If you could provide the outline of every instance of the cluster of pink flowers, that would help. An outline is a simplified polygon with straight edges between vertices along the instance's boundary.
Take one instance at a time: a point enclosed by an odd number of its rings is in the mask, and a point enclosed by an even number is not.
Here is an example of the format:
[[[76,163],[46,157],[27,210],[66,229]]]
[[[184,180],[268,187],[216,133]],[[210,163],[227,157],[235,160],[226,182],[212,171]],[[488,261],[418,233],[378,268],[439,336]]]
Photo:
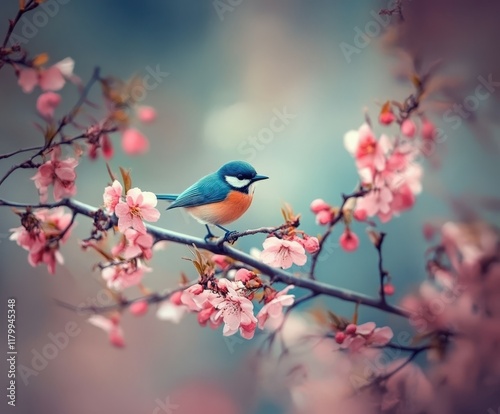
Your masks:
[[[70,223],[73,215],[64,213],[64,209],[61,207],[50,210],[46,209],[38,210],[31,215],[25,216],[23,220],[23,226],[11,229],[12,233],[10,239],[16,241],[18,245],[28,251],[28,262],[34,267],[43,263],[47,265],[49,273],[54,274],[55,272],[56,262],[63,263],[63,257],[59,250],[60,244],[66,242],[70,235],[71,231]]]
[[[319,242],[317,238],[303,234],[302,238],[294,234],[283,238],[280,238],[273,236],[266,238],[263,244],[263,250],[260,254],[261,261],[273,267],[280,267],[284,269],[290,268],[294,264],[301,266],[305,264],[307,260],[306,252],[312,254],[316,253],[319,248]]]
[[[140,260],[136,260],[132,261],[125,261],[117,263],[108,263],[102,270],[101,275],[106,282],[108,287],[120,291],[126,288],[140,284],[145,272],[149,272],[152,270],[143,264]]]
[[[223,336],[231,336],[239,331],[241,336],[246,339],[252,339],[257,327],[261,329],[275,329],[281,323],[283,316],[283,306],[289,306],[293,304],[294,296],[286,293],[294,286],[288,286],[280,293],[271,288],[265,288],[271,292],[266,295],[265,304],[255,317],[254,312],[253,293],[246,288],[246,283],[257,276],[246,269],[240,269],[236,274],[234,281],[223,278],[209,282],[205,289],[201,284],[196,284],[174,294],[160,305],[157,315],[160,319],[168,320],[178,323],[186,312],[196,312],[200,326],[208,325],[214,329],[224,323]]]
[[[151,259],[154,240],[152,236],[147,233],[143,220],[153,222],[159,220],[160,214],[155,207],[158,202],[153,192],[143,192],[137,187],[128,190],[124,198],[123,193],[123,187],[117,179],[111,185],[106,187],[103,196],[104,207],[109,214],[115,214],[118,218],[118,227],[122,235],[120,241],[112,249],[112,255],[117,259],[118,263],[110,262],[102,269],[102,277],[106,280],[108,287],[119,290],[139,284],[142,280],[144,273],[151,270],[140,261]]]
[[[58,145],[51,150],[51,159],[46,162],[39,167],[37,172],[32,178],[39,193],[41,202],[46,202],[48,198],[48,192],[49,186],[53,185],[53,194],[54,200],[58,201],[65,197],[70,197],[76,195],[77,189],[75,182],[76,178],[75,168],[78,164],[77,160],[71,157],[63,160],[60,159],[61,155],[61,150]]]
[[[74,61],[68,57],[46,69],[42,67],[23,67],[17,68],[18,82],[19,85],[25,93],[31,93],[38,85],[43,92],[37,99],[36,106],[37,110],[42,117],[49,120],[53,118],[55,110],[59,105],[61,101],[61,96],[55,92],[63,88],[67,79],[75,83],[80,83],[80,79],[73,74],[74,65]]]
[[[335,335],[335,340],[341,349],[347,349],[352,352],[357,352],[362,348],[368,346],[375,346],[380,347],[388,344],[393,336],[393,332],[391,328],[386,326],[386,327],[377,328],[375,322],[368,322],[360,325],[352,324],[347,325],[344,330],[337,331]]]
[[[111,214],[115,213],[118,218],[118,228],[123,234],[127,229],[131,228],[142,234],[147,233],[143,220],[151,222],[156,222],[160,216],[160,212],[155,208],[157,204],[157,199],[154,193],[150,192],[144,192],[136,187],[128,190],[124,200],[122,195],[123,191],[122,185],[116,180],[111,185],[106,187],[103,196],[104,205],[107,211]],[[149,242],[135,237],[130,233],[129,239],[139,240],[142,247],[138,246],[142,251]]]
[[[378,216],[382,222],[387,222],[394,216],[414,206],[416,196],[421,190],[422,167],[415,162],[419,152],[418,146],[410,140],[404,140],[399,137],[392,139],[385,135],[377,139],[370,126],[365,123],[357,130],[350,131],[345,134],[344,143],[348,151],[354,156],[359,174],[363,185],[370,189],[369,193],[357,199],[356,211],[359,217],[367,216],[369,217]],[[403,129],[405,133],[413,136],[414,132],[411,124],[405,123]]]

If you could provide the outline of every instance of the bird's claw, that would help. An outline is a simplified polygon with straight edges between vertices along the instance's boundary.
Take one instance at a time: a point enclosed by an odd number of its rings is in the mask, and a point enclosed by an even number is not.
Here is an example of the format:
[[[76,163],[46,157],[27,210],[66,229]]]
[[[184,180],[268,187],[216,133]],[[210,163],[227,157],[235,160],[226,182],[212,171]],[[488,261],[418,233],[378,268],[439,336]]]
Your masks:
[[[238,232],[236,231],[227,231],[224,236],[223,238],[223,242],[228,241],[226,242],[233,243],[238,239],[237,234],[238,236]]]

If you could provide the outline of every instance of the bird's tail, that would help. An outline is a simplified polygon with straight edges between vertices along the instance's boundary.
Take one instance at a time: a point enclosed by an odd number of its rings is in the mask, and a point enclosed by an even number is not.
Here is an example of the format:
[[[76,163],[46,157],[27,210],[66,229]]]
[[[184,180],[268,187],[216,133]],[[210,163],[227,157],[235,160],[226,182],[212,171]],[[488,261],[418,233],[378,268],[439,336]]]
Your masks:
[[[174,201],[177,199],[178,195],[174,194],[156,194],[157,199],[160,200]]]

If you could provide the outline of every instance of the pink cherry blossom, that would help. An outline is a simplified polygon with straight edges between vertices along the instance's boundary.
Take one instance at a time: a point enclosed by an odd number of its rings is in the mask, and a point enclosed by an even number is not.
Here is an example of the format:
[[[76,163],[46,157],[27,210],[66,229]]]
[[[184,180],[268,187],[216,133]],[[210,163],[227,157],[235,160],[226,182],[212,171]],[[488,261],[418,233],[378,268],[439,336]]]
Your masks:
[[[51,159],[40,166],[37,172],[32,178],[39,193],[41,202],[46,202],[48,197],[48,187],[53,184],[53,194],[54,200],[58,201],[65,197],[70,197],[75,195],[77,191],[75,182],[76,178],[76,174],[74,170],[78,164],[77,160],[73,158],[68,158],[64,160],[60,160],[60,147],[52,149],[51,155]]]
[[[388,125],[392,124],[395,120],[396,119],[395,115],[391,112],[389,111],[388,111],[381,113],[379,116],[379,122],[384,125]]]
[[[357,209],[365,211],[368,216],[371,217],[379,213],[387,214],[391,209],[391,203],[393,199],[393,194],[391,190],[386,186],[381,186],[381,187],[372,189],[369,193],[362,197],[357,200]]]
[[[344,137],[344,145],[349,152],[354,155],[358,169],[368,168],[380,171],[384,169],[385,163],[385,157],[383,149],[376,139],[369,125],[365,123],[360,127],[358,131],[352,130],[347,132]]]
[[[258,326],[261,330],[265,327],[269,329],[277,329],[281,324],[284,318],[283,311],[283,306],[291,306],[294,301],[295,295],[288,294],[288,291],[294,287],[293,285],[289,285],[279,292],[270,300],[264,305],[257,315]]]
[[[61,96],[54,92],[49,91],[42,94],[38,97],[36,105],[38,112],[45,118],[49,119],[53,118],[55,109],[58,107],[61,101]]]
[[[64,264],[63,257],[59,250],[60,244],[65,243],[70,236],[72,227],[69,227],[73,216],[64,212],[64,208],[61,207],[50,210],[44,209],[33,212],[32,223],[29,229],[23,226],[16,228],[10,230],[14,233],[10,237],[10,239],[16,241],[18,245],[22,247],[29,252],[28,257],[28,262],[34,267],[42,263],[47,265],[50,275],[55,273],[56,263]]]
[[[323,211],[319,211],[316,215],[316,223],[320,225],[326,225],[331,223],[334,218],[334,216],[332,212],[328,210],[321,210]]]
[[[254,273],[246,269],[244,269],[242,268],[237,271],[235,275],[235,281],[239,281],[243,283],[245,283],[252,279],[253,276],[254,278]]]
[[[321,211],[327,210],[327,211],[331,209],[330,205],[325,202],[324,200],[320,199],[316,199],[311,202],[310,207],[311,211],[315,214],[319,213]]]
[[[115,207],[115,213],[118,218],[118,228],[123,233],[128,228],[133,228],[141,233],[147,233],[146,229],[144,225],[143,220],[151,222],[155,222],[159,219],[160,215],[159,211],[155,207],[157,204],[157,199],[154,193],[150,192],[144,192],[136,187],[128,190],[125,202],[121,200],[119,202]]]
[[[147,301],[145,300],[138,300],[130,305],[130,311],[133,315],[137,316],[141,316],[147,313],[149,306]]]
[[[106,282],[109,288],[121,291],[126,288],[140,284],[145,272],[151,271],[151,269],[137,261],[137,263],[131,262],[127,262],[116,264],[110,264],[101,271],[101,275]]]
[[[305,249],[308,253],[312,254],[316,253],[319,249],[319,241],[317,237],[307,236],[309,235],[304,235],[304,239],[298,238],[297,237],[297,242],[298,240],[300,244],[302,244]]]
[[[66,81],[65,78],[74,81],[78,79],[73,75],[74,61],[70,58],[65,58],[65,59],[55,64],[47,69],[41,68],[22,68],[18,69],[18,82],[24,93],[31,93],[34,89],[38,84],[43,91],[56,91],[62,89]]]
[[[141,233],[129,227],[124,233],[127,242],[122,254],[123,258],[128,259],[134,258],[139,256],[144,258],[148,260],[152,258],[152,248],[154,239],[150,234],[146,233]]]
[[[122,194],[123,192],[123,188],[121,184],[118,180],[114,180],[111,186],[107,186],[104,191],[103,198],[104,206],[108,212],[108,213],[113,214],[115,210],[116,205],[121,201]]]
[[[416,132],[416,127],[415,123],[411,120],[410,119],[406,119],[401,125],[401,133],[407,137],[412,138],[413,138]]]
[[[194,284],[183,291],[181,297],[180,296],[181,303],[187,306],[189,310],[194,311],[198,311],[203,308],[204,303],[208,301],[211,296],[213,295],[211,291],[205,289],[199,284]]]
[[[352,352],[358,352],[364,347],[370,346],[379,347],[386,345],[389,343],[393,336],[393,332],[391,328],[386,326],[386,327],[377,328],[375,322],[368,322],[357,326],[351,323],[343,332],[344,334],[342,342],[337,341],[342,349],[348,349]],[[355,326],[355,330],[351,328]]]
[[[229,263],[227,259],[227,256],[218,254],[214,254],[212,257],[212,261],[222,270],[225,270],[229,265]]]
[[[198,322],[201,326],[205,326],[214,319],[215,316],[217,312],[217,309],[209,302],[207,301],[203,303],[202,309],[198,312],[197,316]],[[217,326],[220,325],[219,323]]]
[[[261,253],[260,258],[263,262],[273,267],[281,267],[284,269],[290,268],[294,264],[301,266],[305,264],[307,260],[304,247],[299,242],[281,239],[274,236],[266,239],[263,244],[264,249]]]
[[[140,121],[144,123],[151,123],[155,121],[157,117],[157,114],[156,109],[150,106],[139,106],[137,109],[137,114]]]
[[[357,235],[347,228],[342,234],[340,237],[339,241],[340,245],[345,251],[350,252],[354,251],[358,248],[359,244],[359,239]]]
[[[149,150],[149,142],[145,136],[141,132],[133,128],[129,128],[124,130],[122,134],[122,147],[125,153],[129,155],[139,155],[144,153]]]
[[[436,129],[434,124],[430,121],[428,119],[424,119],[422,122],[422,127],[421,131],[422,137],[423,138],[430,141],[434,139],[436,134]]]
[[[223,320],[224,323],[223,336],[230,336],[234,334],[239,330],[243,338],[250,339],[253,335],[257,322],[257,320],[253,313],[253,303],[244,296],[240,295],[235,289],[235,285],[227,279],[225,284],[227,292],[224,296],[219,295],[210,299],[210,303],[218,310],[214,317],[214,321]]]
[[[103,133],[99,133],[99,136],[95,138],[95,141],[89,140],[89,146],[88,151],[89,157],[93,160],[97,159],[99,147],[102,151],[103,158],[107,160],[113,158],[114,150],[112,142],[108,134]]]
[[[93,325],[105,331],[108,335],[111,344],[114,346],[120,348],[125,346],[123,331],[120,325],[120,319],[118,316],[107,318],[101,315],[92,315],[87,321]]]
[[[383,290],[384,294],[390,296],[394,294],[395,293],[395,289],[394,285],[390,283],[386,283],[385,285],[384,283]]]
[[[158,308],[156,315],[160,320],[167,320],[176,324],[180,322],[185,313],[188,311],[188,307],[181,302],[182,291],[178,291],[174,293],[169,298],[161,302]]]
[[[366,221],[368,215],[366,210],[357,206],[356,210],[353,213],[353,218],[358,221]]]

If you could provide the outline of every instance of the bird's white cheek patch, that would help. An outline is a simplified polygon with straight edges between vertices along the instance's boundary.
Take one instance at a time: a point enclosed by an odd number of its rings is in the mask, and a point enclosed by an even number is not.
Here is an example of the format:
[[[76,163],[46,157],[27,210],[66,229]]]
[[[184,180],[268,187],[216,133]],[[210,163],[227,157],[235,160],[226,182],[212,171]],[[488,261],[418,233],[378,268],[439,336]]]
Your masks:
[[[225,176],[225,179],[227,183],[231,186],[235,188],[242,188],[246,186],[250,183],[251,180],[249,179],[241,179],[241,180],[236,177],[230,176]]]

